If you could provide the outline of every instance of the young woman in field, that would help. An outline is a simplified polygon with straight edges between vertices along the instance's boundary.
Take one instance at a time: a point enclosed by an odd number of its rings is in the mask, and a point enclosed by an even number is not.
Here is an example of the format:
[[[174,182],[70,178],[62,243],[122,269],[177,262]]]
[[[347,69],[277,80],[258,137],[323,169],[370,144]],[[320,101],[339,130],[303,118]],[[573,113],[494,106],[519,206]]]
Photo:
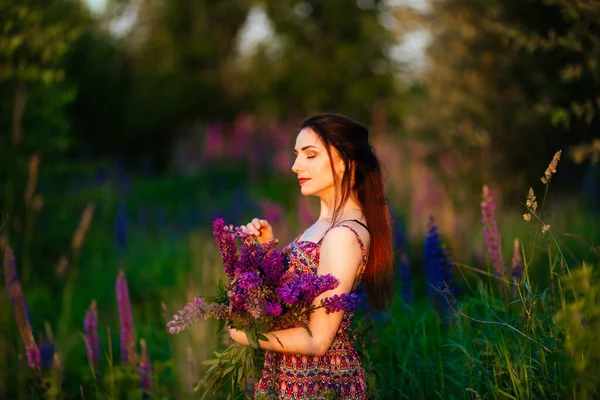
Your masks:
[[[339,286],[316,299],[354,291],[362,280],[369,304],[374,309],[384,309],[389,305],[393,296],[393,257],[390,219],[385,197],[380,164],[370,144],[366,127],[346,117],[333,114],[321,114],[304,120],[296,140],[295,149],[296,158],[291,170],[297,175],[302,195],[319,197],[321,206],[319,219],[285,248],[289,274],[301,273],[332,274],[339,280]],[[343,311],[327,314],[324,309],[318,309],[309,317],[308,324],[312,337],[303,326],[267,333],[268,341],[260,341],[260,346],[265,352],[265,366],[255,388],[255,399],[367,399],[367,389],[363,368],[355,350],[352,336],[348,332],[354,313]],[[274,235],[268,220],[254,218],[245,228],[262,243],[274,240]],[[248,341],[244,332],[230,329],[233,341],[246,345]]]

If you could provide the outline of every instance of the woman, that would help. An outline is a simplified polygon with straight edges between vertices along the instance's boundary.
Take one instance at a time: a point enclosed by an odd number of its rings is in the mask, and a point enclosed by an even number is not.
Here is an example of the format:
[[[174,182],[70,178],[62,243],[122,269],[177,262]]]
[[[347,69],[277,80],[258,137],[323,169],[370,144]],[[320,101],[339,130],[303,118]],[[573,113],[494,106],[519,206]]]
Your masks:
[[[346,117],[332,114],[322,114],[305,119],[296,140],[295,151],[296,159],[291,170],[297,174],[302,194],[320,197],[321,207],[319,219],[283,250],[287,252],[288,274],[302,273],[333,274],[339,281],[339,286],[316,299],[317,304],[321,298],[354,291],[362,279],[370,307],[377,309],[387,308],[393,296],[393,258],[389,215],[384,195],[380,164],[368,140],[368,130],[362,125]],[[312,336],[303,326],[271,332],[266,335],[269,340],[258,342],[265,353],[265,366],[255,389],[255,399],[367,399],[367,391],[364,372],[348,331],[354,313],[341,311],[329,314],[319,308],[307,321]],[[255,218],[244,228],[262,243],[275,239],[269,222]],[[247,346],[247,338],[244,332],[230,329],[231,339]]]

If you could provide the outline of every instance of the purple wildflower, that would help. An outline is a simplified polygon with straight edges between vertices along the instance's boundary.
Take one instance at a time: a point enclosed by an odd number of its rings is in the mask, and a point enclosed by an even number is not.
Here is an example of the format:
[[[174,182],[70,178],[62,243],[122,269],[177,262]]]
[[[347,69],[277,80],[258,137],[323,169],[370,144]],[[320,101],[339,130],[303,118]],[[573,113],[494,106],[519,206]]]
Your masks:
[[[483,185],[483,189],[481,206],[482,214],[482,221],[484,228],[484,235],[486,244],[492,267],[497,276],[502,276],[504,273],[504,262],[500,246],[500,239],[495,217],[495,208],[494,199],[487,185]]]
[[[47,339],[43,337],[39,333],[38,338],[40,358],[40,365],[42,369],[51,369],[55,351],[55,345],[52,338]]]
[[[276,287],[280,285],[282,277],[283,277],[287,269],[284,256],[281,252],[277,251],[269,251],[263,260],[263,265],[264,279],[266,284],[273,287]],[[265,249],[263,246],[263,252]]]
[[[511,273],[514,284],[519,284],[522,280],[524,269],[524,264],[521,255],[520,247],[520,243],[518,239],[514,239],[513,252],[511,267]],[[512,287],[513,297],[515,294],[516,288],[515,286]]]
[[[17,325],[22,339],[25,346],[29,366],[32,368],[39,368],[41,363],[40,352],[34,338],[27,310],[26,300],[23,294],[16,270],[16,264],[13,252],[9,246],[5,247],[3,266],[4,267],[5,283],[13,308]]]
[[[205,299],[200,297],[194,297],[191,303],[186,304],[183,310],[178,311],[178,314],[173,316],[172,320],[165,325],[169,328],[169,334],[175,334],[180,332],[206,317],[206,312],[205,308],[207,305]]]
[[[121,360],[122,364],[126,364],[135,365],[136,361],[134,329],[133,319],[131,306],[126,278],[123,270],[120,270],[116,283],[116,293],[120,320],[121,332],[120,336],[121,346]]]
[[[358,303],[359,299],[358,295],[354,293],[344,293],[339,295],[337,294],[328,298],[321,300],[321,304],[326,310],[326,314],[342,311],[353,311],[356,307]]]
[[[147,347],[144,339],[140,339],[141,353],[140,361],[139,365],[140,383],[140,387],[144,390],[151,391],[153,387],[152,370],[152,366],[147,353]]]
[[[281,304],[280,303],[272,302],[267,302],[266,305],[265,309],[268,315],[270,315],[276,317],[280,315],[282,313],[283,309]]]
[[[448,253],[442,244],[434,217],[430,216],[429,227],[425,240],[424,250],[426,275],[428,284],[428,291],[433,307],[444,316],[454,304],[454,292],[452,278],[452,264]]]
[[[97,329],[97,318],[98,320],[97,311],[96,300],[92,300],[92,301],[86,314],[84,322],[85,340],[86,348],[89,361],[91,365],[94,369],[98,368],[100,357],[99,343]]]
[[[239,256],[237,254],[237,248],[234,234],[226,227],[223,219],[217,218],[213,223],[213,231],[224,265],[225,271],[231,280],[234,276],[235,267],[239,260]]]
[[[241,288],[248,292],[257,289],[261,286],[262,280],[256,272],[245,272],[240,274],[238,278],[237,285]]]
[[[308,306],[319,296],[323,293],[333,289],[339,284],[338,280],[330,274],[319,276],[312,274],[301,274],[293,277],[290,282],[283,285],[276,289],[276,293],[283,302],[290,306],[298,304],[301,306]]]

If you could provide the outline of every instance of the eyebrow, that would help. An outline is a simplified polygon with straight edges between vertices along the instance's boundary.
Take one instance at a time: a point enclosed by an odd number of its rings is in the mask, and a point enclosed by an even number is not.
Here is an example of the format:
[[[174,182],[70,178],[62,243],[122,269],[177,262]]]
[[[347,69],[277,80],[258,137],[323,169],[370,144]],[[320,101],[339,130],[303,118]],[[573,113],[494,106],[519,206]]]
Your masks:
[[[316,149],[316,146],[310,145],[306,146],[305,146],[301,148],[301,151],[303,151],[309,148],[311,148],[311,147]],[[294,153],[298,153],[298,151],[296,150],[294,150]]]

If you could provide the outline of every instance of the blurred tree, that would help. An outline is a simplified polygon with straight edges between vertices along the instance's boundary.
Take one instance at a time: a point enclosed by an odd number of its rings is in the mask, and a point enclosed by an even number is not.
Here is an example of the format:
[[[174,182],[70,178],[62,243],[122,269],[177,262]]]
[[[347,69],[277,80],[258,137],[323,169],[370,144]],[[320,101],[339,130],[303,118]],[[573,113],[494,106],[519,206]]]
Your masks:
[[[262,4],[274,27],[275,37],[259,46],[249,58],[236,65],[237,69],[232,75],[243,82],[238,87],[238,95],[244,105],[248,105],[259,112],[285,117],[302,117],[315,112],[337,112],[346,113],[364,121],[370,121],[376,109],[389,111],[402,104],[395,75],[398,69],[390,58],[389,51],[395,38],[380,22],[381,14],[386,11],[387,3],[379,0],[368,1],[322,0],[263,0]]]
[[[138,3],[134,27],[123,39],[123,44],[128,50],[131,60],[131,69],[134,79],[128,105],[130,109],[129,132],[124,136],[113,135],[130,155],[143,154],[149,155],[164,166],[170,154],[169,150],[176,133],[191,122],[197,120],[211,121],[230,118],[237,112],[237,108],[225,89],[228,85],[224,71],[235,55],[237,35],[246,18],[251,2],[235,0],[175,0],[165,1],[150,0]]]
[[[33,196],[36,190],[37,175],[40,162],[51,164],[69,145],[68,131],[69,125],[66,108],[74,97],[74,87],[65,80],[64,58],[70,47],[79,34],[78,26],[72,22],[81,11],[75,3],[57,0],[32,1],[0,1],[0,24],[3,28],[0,38],[0,122],[3,132],[11,134],[0,135],[0,181],[3,191],[0,201],[0,209],[4,215],[10,215],[11,221],[3,233],[8,237],[14,230],[18,235],[27,229],[26,215],[30,214]],[[32,186],[26,190],[28,179]]]
[[[597,72],[584,73],[578,83],[564,77],[570,65],[584,63],[587,56],[583,52],[562,46],[543,46],[559,37],[576,35],[581,42],[589,42],[600,33],[591,21],[582,26],[567,16],[562,8],[550,2],[501,2],[489,0],[442,0],[434,2],[424,21],[432,32],[433,40],[428,50],[430,65],[421,78],[424,88],[424,95],[419,111],[408,127],[431,145],[431,160],[441,171],[457,204],[464,204],[486,182],[494,182],[502,187],[505,194],[522,197],[526,182],[536,181],[556,150],[590,139],[598,129],[598,121],[588,120],[588,124],[576,124],[559,126],[555,123],[565,120],[564,110],[574,103],[585,102],[598,87]],[[578,184],[572,176],[562,184]],[[576,32],[586,29],[585,38]]]

